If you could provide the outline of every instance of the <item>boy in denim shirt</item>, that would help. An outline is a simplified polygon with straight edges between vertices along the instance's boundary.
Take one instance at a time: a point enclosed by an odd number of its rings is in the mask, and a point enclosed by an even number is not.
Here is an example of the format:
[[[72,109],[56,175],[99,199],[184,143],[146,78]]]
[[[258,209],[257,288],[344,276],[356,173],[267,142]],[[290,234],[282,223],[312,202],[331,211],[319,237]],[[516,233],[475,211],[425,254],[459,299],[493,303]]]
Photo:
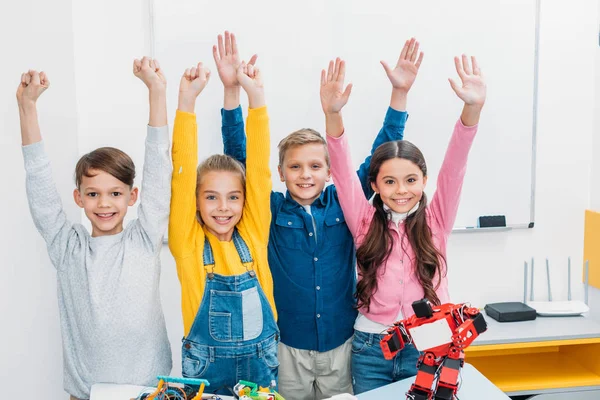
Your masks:
[[[325,139],[313,129],[302,129],[290,134],[279,143],[279,174],[287,189],[286,193],[271,192],[271,209],[272,217],[268,249],[268,257],[274,283],[274,294],[281,337],[279,348],[279,392],[287,399],[320,399],[352,391],[350,364],[353,328],[357,315],[354,296],[355,284],[355,251],[351,234],[346,225],[334,185],[324,186],[330,180],[329,159]],[[416,77],[423,55],[416,60],[410,54],[418,55],[419,43],[412,39],[406,42],[397,65],[393,68],[381,62],[393,86],[391,102],[386,114],[383,126],[373,144],[371,153],[383,143],[402,139],[406,118],[406,96]],[[245,163],[245,140],[242,111],[239,105],[239,86],[228,84],[226,73],[227,67],[239,60],[236,46],[226,39],[225,52],[215,56],[218,71],[225,88],[225,103],[222,112],[222,130],[225,153]],[[366,197],[373,195],[367,179],[370,162],[370,155],[357,171]],[[340,93],[340,98],[348,97],[349,93]]]

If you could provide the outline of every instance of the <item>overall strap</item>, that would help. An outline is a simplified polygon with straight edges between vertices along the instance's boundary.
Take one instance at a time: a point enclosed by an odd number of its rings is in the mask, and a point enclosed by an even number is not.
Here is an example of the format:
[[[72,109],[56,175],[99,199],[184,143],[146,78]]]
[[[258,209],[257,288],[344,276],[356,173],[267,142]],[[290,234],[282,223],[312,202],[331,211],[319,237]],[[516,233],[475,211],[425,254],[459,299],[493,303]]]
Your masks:
[[[239,233],[237,229],[234,229],[232,239],[236,248],[238,254],[243,264],[252,263],[253,261],[249,248]],[[213,267],[211,270],[214,270],[214,266],[215,263],[212,249],[209,240],[205,235],[205,239],[203,255],[203,262],[205,267],[209,266]]]

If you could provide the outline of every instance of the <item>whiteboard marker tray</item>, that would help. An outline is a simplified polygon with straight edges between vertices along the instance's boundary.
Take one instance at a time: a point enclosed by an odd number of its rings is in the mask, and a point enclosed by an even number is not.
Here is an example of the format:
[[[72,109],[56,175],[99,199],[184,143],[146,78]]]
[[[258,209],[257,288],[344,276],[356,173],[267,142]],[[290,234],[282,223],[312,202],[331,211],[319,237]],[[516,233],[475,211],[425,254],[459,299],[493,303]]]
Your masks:
[[[589,311],[589,307],[584,303],[580,301],[531,301],[526,304],[533,308],[539,316],[576,316]]]

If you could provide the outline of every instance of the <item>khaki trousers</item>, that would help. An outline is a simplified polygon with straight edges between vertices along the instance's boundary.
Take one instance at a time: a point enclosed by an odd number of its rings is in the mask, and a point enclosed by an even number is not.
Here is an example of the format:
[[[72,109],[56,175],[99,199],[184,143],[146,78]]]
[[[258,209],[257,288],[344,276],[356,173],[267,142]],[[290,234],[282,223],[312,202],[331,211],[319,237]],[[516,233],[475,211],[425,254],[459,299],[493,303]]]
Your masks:
[[[338,347],[326,352],[322,352],[292,348],[280,342],[278,349],[278,357],[280,364],[278,382],[279,392],[287,400],[320,400],[342,393],[352,393],[351,370],[351,354],[352,338]]]

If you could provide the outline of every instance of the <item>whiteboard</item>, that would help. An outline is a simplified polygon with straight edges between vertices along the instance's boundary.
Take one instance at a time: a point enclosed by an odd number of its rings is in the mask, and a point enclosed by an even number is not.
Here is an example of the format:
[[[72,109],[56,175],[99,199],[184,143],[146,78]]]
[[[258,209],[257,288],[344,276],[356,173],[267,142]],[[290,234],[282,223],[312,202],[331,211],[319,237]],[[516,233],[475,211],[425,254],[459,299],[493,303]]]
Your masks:
[[[380,128],[389,103],[391,86],[378,60],[395,63],[406,38],[417,37],[426,55],[409,97],[407,109],[410,114],[404,136],[423,151],[428,165],[429,179],[426,191],[430,199],[435,189],[437,176],[453,127],[461,112],[462,104],[450,88],[447,78],[457,78],[452,56],[463,54],[477,56],[488,86],[488,95],[477,136],[471,152],[455,229],[475,228],[479,215],[505,215],[509,227],[532,227],[534,214],[535,114],[538,0],[508,0],[489,2],[473,0],[415,2],[411,1],[308,0],[297,2],[271,0],[206,2],[183,0],[155,0],[150,3],[153,52],[165,71],[169,82],[169,110],[177,107],[177,89],[182,72],[202,60],[214,71],[209,84],[197,102],[200,160],[214,153],[222,153],[219,111],[223,103],[223,90],[212,56],[212,48],[218,34],[226,29],[236,33],[242,59],[248,60],[253,53],[260,55],[257,63],[263,72],[271,124],[271,162],[275,190],[286,191],[277,174],[277,143],[288,134],[300,128],[311,127],[324,134],[324,120],[319,101],[319,81],[321,69],[326,67],[329,60],[339,56],[347,61],[346,81],[355,84],[350,100],[343,112],[346,129],[351,144],[353,161],[357,167],[368,154],[373,140]],[[242,105],[246,114],[247,100],[242,91]]]

